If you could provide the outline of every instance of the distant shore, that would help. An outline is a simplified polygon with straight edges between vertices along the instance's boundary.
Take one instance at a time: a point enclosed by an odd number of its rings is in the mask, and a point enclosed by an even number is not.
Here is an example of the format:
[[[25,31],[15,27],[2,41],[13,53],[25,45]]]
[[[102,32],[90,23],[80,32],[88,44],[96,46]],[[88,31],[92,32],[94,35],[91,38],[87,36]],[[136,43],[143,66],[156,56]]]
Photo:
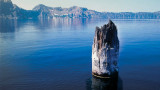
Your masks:
[[[49,7],[42,4],[36,6],[31,10],[26,10],[21,8],[14,4],[13,4],[11,0],[5,1],[6,0],[1,0],[0,3],[1,4],[0,9],[0,18],[17,19],[51,19],[59,17],[62,18],[98,18],[117,19],[160,19],[160,11],[154,12],[135,12],[137,13],[131,12],[121,12],[117,13],[113,12],[99,12],[94,10],[90,10],[86,8],[82,7],[74,6],[69,8],[53,7]]]

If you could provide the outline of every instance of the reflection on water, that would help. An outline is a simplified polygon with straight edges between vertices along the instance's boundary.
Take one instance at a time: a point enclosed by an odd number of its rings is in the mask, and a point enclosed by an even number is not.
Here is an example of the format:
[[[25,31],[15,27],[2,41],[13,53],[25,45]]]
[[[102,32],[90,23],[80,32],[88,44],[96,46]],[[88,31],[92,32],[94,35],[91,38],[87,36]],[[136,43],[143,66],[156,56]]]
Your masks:
[[[39,29],[40,30],[45,30],[53,28],[57,28],[62,29],[70,27],[68,28],[73,29],[78,29],[82,28],[91,23],[95,23],[97,22],[93,19],[81,18],[82,19],[74,18],[76,19],[68,18],[54,18],[52,19],[44,19],[28,20],[14,20],[4,19],[0,19],[0,33],[5,33],[19,31],[20,28],[24,28],[23,26],[30,24],[31,25],[35,28]]]
[[[56,28],[64,28],[68,27],[73,28],[78,28],[83,26],[83,27],[88,24],[91,23],[92,20],[90,19],[84,19],[86,18],[82,19],[80,19],[76,18],[78,19],[66,18],[55,18],[51,19],[42,19],[35,21],[37,22],[33,21],[36,22],[34,24],[38,27],[36,28],[41,29]]]
[[[88,90],[123,90],[123,83],[120,77],[117,76],[119,75],[115,75],[113,78],[103,79],[92,76],[92,79],[88,79],[86,82],[87,86],[86,84],[87,87],[85,88]]]
[[[45,19],[41,19],[36,21],[34,21],[34,26],[37,26],[35,27],[41,30],[44,29],[42,30],[47,29],[54,28],[58,29],[56,28],[60,29],[64,29],[69,28],[71,30],[75,30],[80,29],[81,30],[85,28],[88,24],[96,23],[98,21],[94,19],[89,19],[85,18],[81,19],[83,18],[73,18],[75,19],[71,18],[55,18],[51,19],[47,19],[49,20]]]
[[[16,20],[12,20],[4,19],[0,19],[0,33],[13,32],[15,32],[16,22]]]

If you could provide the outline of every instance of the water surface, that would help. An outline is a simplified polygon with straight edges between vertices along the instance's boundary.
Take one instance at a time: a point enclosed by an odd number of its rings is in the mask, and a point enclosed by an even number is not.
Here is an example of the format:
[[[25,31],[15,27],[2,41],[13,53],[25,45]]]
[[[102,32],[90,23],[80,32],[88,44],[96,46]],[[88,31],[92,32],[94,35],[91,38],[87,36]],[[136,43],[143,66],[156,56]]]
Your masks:
[[[100,89],[103,85],[103,81],[98,80],[92,77],[91,72],[91,58],[92,46],[95,28],[97,26],[101,26],[109,21],[107,19],[103,20],[79,19],[54,19],[52,20],[0,20],[0,89],[5,90],[85,90],[94,89],[92,90]],[[118,29],[118,33],[120,41],[119,72],[119,76],[118,81],[117,90],[160,90],[160,60],[160,52],[159,54],[160,46],[160,20],[113,20],[116,25]]]

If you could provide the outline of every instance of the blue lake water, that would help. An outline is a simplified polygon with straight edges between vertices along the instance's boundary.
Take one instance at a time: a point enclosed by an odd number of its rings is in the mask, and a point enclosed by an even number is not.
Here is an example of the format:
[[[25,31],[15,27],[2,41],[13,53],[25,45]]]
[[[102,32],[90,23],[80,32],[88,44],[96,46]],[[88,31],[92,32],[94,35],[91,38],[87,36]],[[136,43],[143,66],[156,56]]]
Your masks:
[[[0,20],[0,90],[90,90],[97,90],[95,87],[101,88],[102,84],[98,80],[93,82],[94,77],[92,77],[91,73],[91,60],[92,46],[95,29],[96,26],[101,26],[107,24],[108,20],[76,19],[62,19],[58,19],[48,20]],[[160,20],[112,20],[116,25],[118,29],[118,34],[120,42],[119,69],[119,76],[118,81],[117,90],[160,90],[160,38]]]

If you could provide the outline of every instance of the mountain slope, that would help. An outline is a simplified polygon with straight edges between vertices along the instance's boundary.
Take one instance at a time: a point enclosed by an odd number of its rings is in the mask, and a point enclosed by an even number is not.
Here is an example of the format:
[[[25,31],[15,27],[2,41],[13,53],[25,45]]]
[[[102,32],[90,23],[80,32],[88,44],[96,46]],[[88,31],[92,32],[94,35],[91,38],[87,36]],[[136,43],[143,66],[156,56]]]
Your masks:
[[[30,10],[25,10],[21,8],[20,8],[16,5],[12,4],[11,0],[0,0],[0,18],[5,18],[14,19],[12,18],[17,19],[34,19],[35,18],[36,19],[39,14],[40,13]]]
[[[36,6],[31,10],[26,10],[21,8],[16,5],[13,5],[11,0],[0,0],[0,18],[18,19],[34,19],[41,18],[46,19],[60,17],[65,18],[63,17],[72,18],[102,18],[119,19],[160,19],[160,12],[137,12],[139,13],[127,12],[116,13],[110,12],[98,12],[93,10],[89,10],[86,8],[74,6],[69,8],[53,7],[49,7],[42,4]]]
[[[40,16],[38,17],[43,18],[47,18],[60,17],[64,17],[77,18],[81,18],[79,17],[83,18],[87,18],[96,17],[96,16],[98,17],[102,16],[102,13],[97,12],[92,10],[89,10],[86,8],[79,7],[75,6],[68,8],[54,7],[55,8],[44,6],[46,5],[39,4],[41,5],[37,5],[34,9],[33,7],[33,11],[38,11],[40,14]]]
[[[128,12],[115,13],[109,12],[98,12],[93,10],[89,10],[86,8],[74,6],[69,8],[53,7],[48,7],[44,5],[40,4],[41,5],[37,5],[34,9],[33,7],[33,11],[38,11],[40,13],[39,18],[46,18],[61,17],[77,18],[103,18],[118,19],[160,19],[160,13],[158,12],[140,12],[136,13]]]
[[[11,1],[12,0],[0,0],[0,16],[3,17],[12,17],[11,12],[13,12],[13,5]]]
[[[38,12],[30,10],[25,10],[21,8],[17,7],[19,6],[14,5],[14,10],[13,8],[14,13],[13,11],[13,16],[19,19],[36,19],[39,17],[36,17],[40,14]]]

